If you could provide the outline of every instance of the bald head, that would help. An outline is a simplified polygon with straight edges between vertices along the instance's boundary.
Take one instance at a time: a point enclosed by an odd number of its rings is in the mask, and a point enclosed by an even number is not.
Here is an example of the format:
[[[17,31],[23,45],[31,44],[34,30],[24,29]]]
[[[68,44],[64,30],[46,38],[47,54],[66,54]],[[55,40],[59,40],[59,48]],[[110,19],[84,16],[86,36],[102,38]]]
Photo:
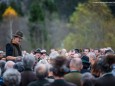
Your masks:
[[[82,68],[82,60],[79,58],[74,58],[70,61],[70,65],[68,66],[70,66],[70,70],[76,70],[80,71]]]

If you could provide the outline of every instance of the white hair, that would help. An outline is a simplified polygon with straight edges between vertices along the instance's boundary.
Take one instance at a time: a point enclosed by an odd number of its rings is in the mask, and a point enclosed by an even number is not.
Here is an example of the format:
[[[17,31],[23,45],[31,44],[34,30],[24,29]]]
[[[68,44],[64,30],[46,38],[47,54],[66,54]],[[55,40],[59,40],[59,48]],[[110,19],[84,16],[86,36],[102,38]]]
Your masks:
[[[23,64],[25,68],[29,68],[32,69],[35,63],[35,59],[34,55],[28,54],[24,56],[23,59]]]
[[[11,69],[8,69],[4,72],[3,77],[4,83],[8,86],[16,86],[20,84],[21,79],[21,75],[16,69],[10,68]]]
[[[4,70],[6,70],[10,68],[14,68],[13,67],[15,63],[12,61],[7,61],[4,68],[6,69]]]
[[[96,60],[97,58],[95,54],[96,53],[90,52],[87,54],[88,57],[93,59]]]
[[[54,51],[50,53],[49,57],[52,59],[55,59],[58,55],[59,57],[59,53],[56,51]]]

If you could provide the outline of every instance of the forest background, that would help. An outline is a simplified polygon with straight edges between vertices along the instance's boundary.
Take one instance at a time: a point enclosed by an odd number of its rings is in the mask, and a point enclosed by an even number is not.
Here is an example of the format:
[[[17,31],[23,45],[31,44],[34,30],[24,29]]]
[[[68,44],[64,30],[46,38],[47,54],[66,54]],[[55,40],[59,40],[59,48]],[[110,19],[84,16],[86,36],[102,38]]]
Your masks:
[[[23,31],[24,35],[22,46],[23,50],[31,51],[31,50],[39,48],[48,50],[52,48],[58,49],[63,48],[70,49],[77,48],[81,49],[82,48],[94,48],[111,47],[115,50],[115,4],[114,0],[0,0],[0,49],[5,50],[5,44],[9,42],[10,42],[12,34],[19,30]]]

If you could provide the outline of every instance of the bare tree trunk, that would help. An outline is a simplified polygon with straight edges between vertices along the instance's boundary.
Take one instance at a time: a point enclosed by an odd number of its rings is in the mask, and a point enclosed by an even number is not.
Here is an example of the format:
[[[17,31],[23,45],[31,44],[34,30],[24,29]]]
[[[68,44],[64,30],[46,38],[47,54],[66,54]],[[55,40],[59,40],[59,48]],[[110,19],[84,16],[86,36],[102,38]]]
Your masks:
[[[11,19],[9,20],[10,28],[10,38],[12,38],[13,29],[12,28],[13,23],[13,19]]]

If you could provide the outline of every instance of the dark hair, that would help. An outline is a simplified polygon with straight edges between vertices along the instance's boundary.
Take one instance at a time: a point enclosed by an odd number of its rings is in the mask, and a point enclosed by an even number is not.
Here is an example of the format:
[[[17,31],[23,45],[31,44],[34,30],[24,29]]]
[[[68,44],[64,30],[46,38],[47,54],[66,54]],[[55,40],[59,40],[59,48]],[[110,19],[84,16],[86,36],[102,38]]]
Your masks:
[[[98,50],[99,53],[100,51],[101,50],[97,48],[93,50]]]
[[[90,53],[90,49],[89,48],[84,48],[83,51],[84,53],[85,49],[87,49]]]
[[[53,65],[61,67],[63,65],[67,62],[67,60],[65,56],[57,56],[54,60],[54,64]]]
[[[106,59],[106,62],[110,65],[114,64],[115,62],[115,55],[113,54],[109,54],[111,55],[107,55],[105,61]]]
[[[16,62],[13,67],[13,68],[18,70],[20,72],[24,71],[24,67],[23,62]]]
[[[90,64],[82,62],[83,66],[83,69],[88,69],[90,66]]]
[[[1,71],[1,75],[4,73],[5,69],[4,69],[6,62],[7,61],[1,60],[0,61],[0,65]]]
[[[64,65],[60,67],[58,66],[54,66],[52,69],[54,75],[56,76],[63,77],[68,71],[69,73],[69,69]]]
[[[110,65],[106,62],[106,58],[101,58],[103,59],[99,60],[98,64],[101,71],[101,72],[106,73],[111,71],[112,69]]]
[[[83,51],[80,49],[74,49],[75,53],[81,53]]]
[[[65,73],[66,73],[70,70],[66,67],[66,61],[67,61],[65,57],[63,56],[57,56],[54,60],[54,62],[52,70],[54,75],[56,76],[63,77]]]
[[[95,62],[91,67],[91,73],[94,75],[92,76],[99,77],[100,75],[100,68],[97,62]]]

